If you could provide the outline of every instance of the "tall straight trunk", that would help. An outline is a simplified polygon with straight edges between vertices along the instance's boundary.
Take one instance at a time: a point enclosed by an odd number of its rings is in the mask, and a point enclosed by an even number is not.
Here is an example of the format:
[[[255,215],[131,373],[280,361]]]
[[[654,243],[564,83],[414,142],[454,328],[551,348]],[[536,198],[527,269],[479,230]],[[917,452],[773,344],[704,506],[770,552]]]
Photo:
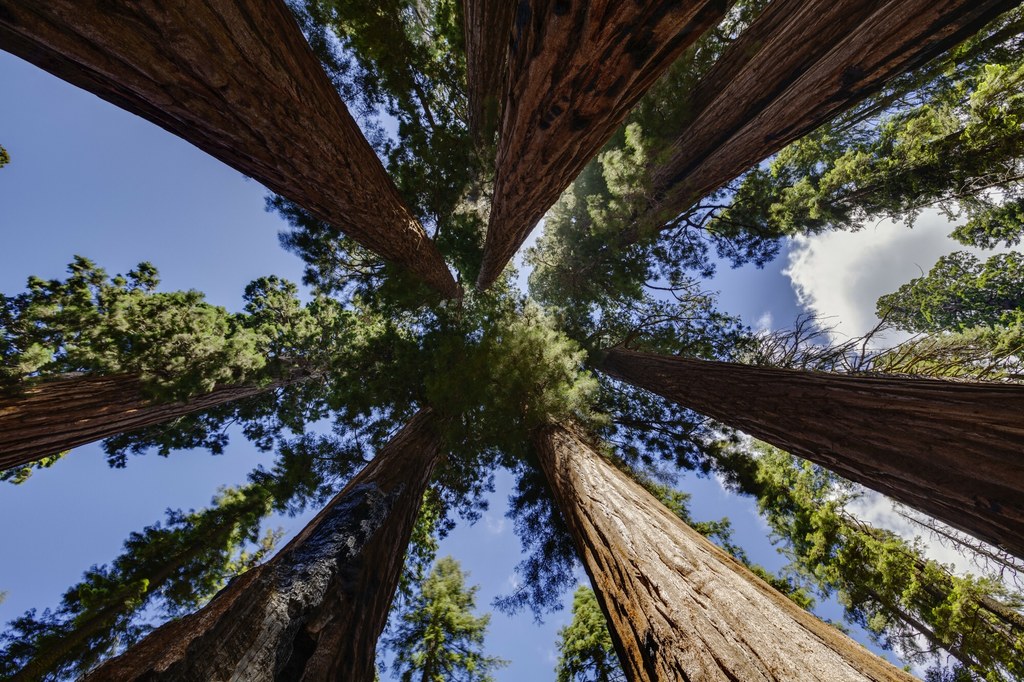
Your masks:
[[[0,398],[0,470],[23,466],[39,459],[105,438],[154,425],[263,393],[300,380],[296,378],[262,385],[223,386],[183,402],[156,403],[146,398],[137,375],[85,376],[45,381],[27,388],[18,396]]]
[[[512,0],[463,0],[464,31],[469,109],[469,123],[474,142],[478,148],[490,145],[493,139],[500,113],[501,99],[504,93],[507,71],[507,61],[515,4]]]
[[[629,2],[602,0],[567,2],[560,0],[520,0],[516,14],[509,53],[509,72],[499,133],[494,195],[478,287],[482,289],[493,283],[541,217],[615,131],[635,103],[689,45],[723,16],[728,3],[724,0]]]
[[[240,679],[252,682],[282,680],[370,682],[374,678],[375,643],[384,627],[401,572],[406,548],[431,474],[442,455],[441,440],[430,408],[421,410],[297,537],[270,561],[236,578],[199,612],[164,625],[122,655],[98,667],[86,680],[117,682],[129,680],[179,681]]]
[[[653,171],[653,201],[648,214],[627,232],[627,242],[637,239],[645,228],[656,228],[762,160],[876,92],[890,79],[924,64],[971,35],[1003,12],[1019,4],[1014,0],[774,0],[724,54],[694,92],[693,116],[668,150],[668,161]]]
[[[958,382],[903,377],[862,377],[686,359],[612,348],[597,365],[606,374],[652,392],[829,469],[1020,556],[1024,556],[1024,386]]]
[[[303,36],[290,10],[282,0],[211,0],[108,2],[100,0],[0,0],[0,47],[101,98],[153,122],[291,200],[386,259],[402,265],[447,297],[457,296],[458,288],[439,252],[402,201],[395,186],[348,111]]]
[[[913,679],[794,604],[681,521],[638,484],[613,467],[574,431],[561,426],[548,426],[537,432],[533,442],[555,501],[568,526],[607,619],[622,666],[630,680],[821,680],[909,680]]]

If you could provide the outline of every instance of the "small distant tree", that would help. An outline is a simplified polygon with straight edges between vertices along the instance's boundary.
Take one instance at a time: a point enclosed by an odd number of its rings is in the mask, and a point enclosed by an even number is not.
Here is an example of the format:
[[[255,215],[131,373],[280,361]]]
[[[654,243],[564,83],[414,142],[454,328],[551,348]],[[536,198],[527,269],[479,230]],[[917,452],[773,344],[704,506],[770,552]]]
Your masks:
[[[581,584],[574,593],[572,609],[573,619],[569,625],[559,630],[557,643],[559,658],[555,669],[557,682],[625,682],[625,676],[621,668],[605,619],[592,589]]]
[[[491,671],[508,664],[503,659],[484,655],[483,644],[490,618],[489,614],[473,616],[477,586],[465,587],[466,576],[455,559],[447,555],[439,560],[400,614],[394,631],[385,644],[395,652],[395,673],[402,682],[488,682],[492,680]]]

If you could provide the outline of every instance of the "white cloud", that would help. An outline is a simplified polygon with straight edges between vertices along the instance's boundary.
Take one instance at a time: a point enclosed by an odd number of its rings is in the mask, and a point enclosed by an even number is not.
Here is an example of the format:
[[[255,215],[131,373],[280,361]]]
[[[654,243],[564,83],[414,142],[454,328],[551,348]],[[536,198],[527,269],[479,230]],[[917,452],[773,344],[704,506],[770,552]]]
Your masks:
[[[837,231],[808,237],[796,237],[784,273],[790,280],[799,302],[807,311],[835,326],[834,333],[841,338],[860,336],[876,326],[875,302],[879,296],[893,291],[906,282],[927,272],[940,256],[965,247],[946,236],[954,228],[938,211],[925,211],[911,230],[905,224],[884,220],[855,232]]]
[[[495,535],[500,535],[505,531],[506,525],[506,519],[500,515],[488,512],[483,515],[484,525],[488,533]]]
[[[754,324],[755,331],[761,332],[762,331],[767,331],[773,329],[774,318],[771,311],[765,311],[762,315],[758,317]]]
[[[940,256],[959,250],[986,257],[996,252],[968,248],[947,236],[956,226],[936,210],[925,210],[910,230],[906,224],[885,220],[867,226],[856,232],[836,231],[808,237],[795,237],[784,274],[789,278],[800,305],[809,312],[835,326],[834,333],[839,339],[860,336],[873,328],[878,322],[875,312],[875,303],[879,296],[894,291],[901,285],[928,272]]]

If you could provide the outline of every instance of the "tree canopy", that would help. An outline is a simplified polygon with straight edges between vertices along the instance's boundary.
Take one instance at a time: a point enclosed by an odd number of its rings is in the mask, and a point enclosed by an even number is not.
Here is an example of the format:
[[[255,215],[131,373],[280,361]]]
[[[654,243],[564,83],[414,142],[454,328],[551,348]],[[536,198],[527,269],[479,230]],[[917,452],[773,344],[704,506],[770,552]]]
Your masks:
[[[855,229],[880,217],[912,221],[926,206],[961,220],[953,235],[973,247],[1018,245],[1024,228],[1024,13],[1014,6],[938,58],[897,73],[853,106],[680,211],[663,216],[652,208],[671,187],[655,187],[673,172],[669,154],[729,54],[774,17],[765,0],[718,2],[667,37],[653,37],[665,17],[644,15],[651,42],[666,54],[609,41],[609,50],[642,76],[596,154],[565,160],[593,120],[557,119],[572,104],[553,104],[532,133],[551,128],[556,144],[525,151],[554,165],[532,180],[545,192],[575,176],[545,215],[543,236],[525,254],[528,292],[518,291],[513,267],[478,289],[498,175],[524,168],[494,167],[514,126],[506,92],[477,101],[467,80],[474,49],[493,51],[508,71],[510,56],[542,34],[545,3],[526,3],[495,46],[467,41],[464,4],[452,0],[292,1],[291,10],[331,86],[309,100],[352,112],[363,130],[343,174],[300,177],[313,189],[298,192],[288,164],[254,163],[272,191],[266,205],[287,223],[279,243],[304,261],[303,287],[269,274],[246,285],[237,313],[211,304],[197,291],[163,291],[156,266],[144,261],[123,276],[76,255],[64,280],[30,277],[25,290],[0,298],[0,416],[13,414],[63,382],[127,376],[140,387],[137,407],[193,405],[225,387],[254,389],[244,397],[176,413],[155,423],[113,429],[103,443],[113,467],[151,451],[167,457],[193,447],[221,454],[231,438],[245,438],[274,461],[256,466],[243,486],[222,490],[207,510],[169,510],[165,521],[136,532],[110,564],[89,569],[55,609],[21,616],[4,636],[0,672],[25,679],[81,676],[141,640],[157,619],[177,618],[207,605],[231,578],[263,563],[278,536],[262,529],[269,515],[319,508],[369,463],[405,423],[429,409],[444,454],[427,468],[430,485],[420,509],[387,639],[400,680],[490,680],[503,663],[483,649],[489,615],[478,615],[466,574],[450,556],[433,561],[439,539],[458,522],[475,522],[498,469],[515,478],[508,512],[524,549],[518,587],[495,604],[506,613],[529,608],[538,619],[575,583],[579,548],[554,500],[534,437],[542,428],[569,424],[674,515],[728,552],[720,561],[747,577],[749,570],[790,609],[837,597],[848,619],[909,661],[931,665],[933,678],[1024,679],[1021,595],[989,576],[961,575],[927,557],[919,543],[859,521],[847,506],[858,493],[827,470],[766,447],[683,403],[663,398],[612,376],[602,360],[611,348],[716,364],[786,364],[738,317],[722,310],[707,282],[718,267],[764,266],[792,237]],[[924,335],[878,356],[865,372],[1019,381],[1024,262],[1018,252],[1000,253],[983,260],[959,251],[877,302],[891,327]],[[778,575],[756,564],[732,537],[729,518],[694,523],[677,477],[710,474],[755,500],[791,566]],[[559,632],[558,682],[625,680],[597,596],[581,586],[573,598],[572,623]],[[574,56],[533,72],[522,54],[520,84],[557,74],[589,97],[596,86],[562,70],[584,59]],[[252,148],[285,129],[271,126],[244,142]],[[29,470],[20,465],[3,475],[24,484]],[[649,79],[643,64],[665,62]]]

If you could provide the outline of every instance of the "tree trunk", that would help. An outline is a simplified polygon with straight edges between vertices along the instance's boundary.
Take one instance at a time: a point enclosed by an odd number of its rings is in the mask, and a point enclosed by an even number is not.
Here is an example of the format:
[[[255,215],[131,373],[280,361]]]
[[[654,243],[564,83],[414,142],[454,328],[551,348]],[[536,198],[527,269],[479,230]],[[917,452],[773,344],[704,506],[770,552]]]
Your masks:
[[[267,385],[223,386],[184,402],[155,403],[144,396],[138,376],[133,375],[110,375],[106,376],[83,376],[50,380],[26,388],[21,395],[0,399],[0,471],[23,466],[36,460],[108,437],[163,423],[173,419],[260,394],[300,380],[277,381]]]
[[[507,61],[515,4],[512,0],[463,0],[464,30],[469,108],[469,123],[474,142],[479,149],[492,144],[500,113],[501,99],[504,93],[507,73]]]
[[[646,228],[657,228],[751,167],[877,91],[890,79],[920,66],[980,30],[987,23],[1019,3],[1014,0],[774,0],[726,52],[695,90],[692,121],[681,131],[667,154],[668,162],[653,171],[653,200],[649,210],[627,233],[626,241],[635,241]]]
[[[558,425],[540,429],[533,442],[555,501],[565,519],[607,619],[621,662],[629,680],[822,680],[909,680],[913,679],[794,604],[682,522],[640,486],[613,467],[575,433]]]
[[[235,579],[200,611],[162,626],[124,654],[103,664],[85,679],[98,682],[243,679],[250,682],[285,680],[370,682],[374,677],[375,644],[385,624],[417,513],[432,472],[443,454],[433,412],[422,409],[297,537],[267,563]]]
[[[1024,556],[1024,386],[987,383],[963,383],[930,379],[891,377],[862,377],[686,359],[612,348],[597,366],[608,375],[645,389],[829,469],[1020,556]]]
[[[153,122],[300,205],[386,259],[402,265],[449,298],[457,295],[458,288],[442,257],[415,218],[403,204],[394,185],[325,74],[284,2],[247,0],[105,2],[101,0],[0,0],[0,47],[112,103]]]
[[[520,0],[516,14],[509,52],[509,81],[505,93],[499,133],[495,189],[478,288],[482,289],[494,282],[540,218],[616,130],[634,104],[683,51],[726,12],[726,0],[691,0],[687,2],[655,2]]]

